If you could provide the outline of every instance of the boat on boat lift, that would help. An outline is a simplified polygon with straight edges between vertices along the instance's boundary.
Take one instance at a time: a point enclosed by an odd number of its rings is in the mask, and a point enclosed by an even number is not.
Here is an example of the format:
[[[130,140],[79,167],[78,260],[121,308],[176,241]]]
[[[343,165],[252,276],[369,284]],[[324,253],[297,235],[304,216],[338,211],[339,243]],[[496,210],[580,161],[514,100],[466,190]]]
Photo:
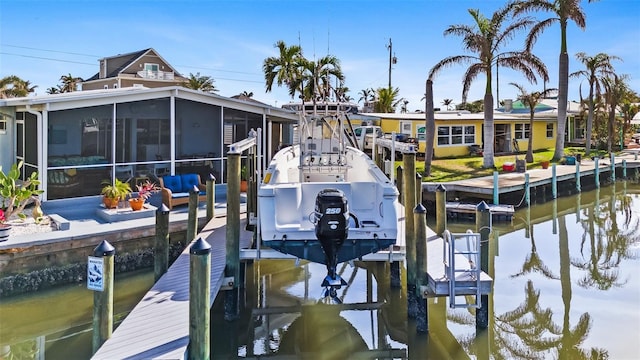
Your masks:
[[[297,143],[282,149],[273,157],[258,188],[258,224],[262,244],[274,250],[316,263],[326,264],[327,275],[322,283],[326,294],[335,298],[336,290],[347,283],[335,272],[339,263],[361,258],[365,255],[386,249],[395,244],[398,237],[398,219],[404,215],[398,200],[399,193],[395,185],[358,146],[352,136],[353,130],[347,114],[353,113],[353,104],[345,106],[333,103],[332,107],[319,104],[311,111],[300,111]]]

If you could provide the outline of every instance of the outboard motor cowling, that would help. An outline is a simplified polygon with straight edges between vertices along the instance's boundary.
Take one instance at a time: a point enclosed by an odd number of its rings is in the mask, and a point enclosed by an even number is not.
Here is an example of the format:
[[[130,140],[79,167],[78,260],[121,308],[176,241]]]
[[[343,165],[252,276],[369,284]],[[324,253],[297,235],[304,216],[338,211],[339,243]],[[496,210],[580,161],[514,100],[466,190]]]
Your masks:
[[[348,204],[343,192],[337,189],[323,189],[317,194],[315,205],[316,220],[315,229],[316,236],[322,243],[324,239],[335,239],[341,243],[348,237]]]
[[[328,273],[322,284],[325,287],[329,287],[329,294],[334,298],[336,293],[335,289],[339,289],[343,285],[347,283],[336,274],[337,262],[337,254],[346,239],[348,235],[349,215],[347,200],[343,192],[338,189],[322,189],[316,197],[315,210],[316,221],[315,226],[315,232],[325,254],[326,265]]]

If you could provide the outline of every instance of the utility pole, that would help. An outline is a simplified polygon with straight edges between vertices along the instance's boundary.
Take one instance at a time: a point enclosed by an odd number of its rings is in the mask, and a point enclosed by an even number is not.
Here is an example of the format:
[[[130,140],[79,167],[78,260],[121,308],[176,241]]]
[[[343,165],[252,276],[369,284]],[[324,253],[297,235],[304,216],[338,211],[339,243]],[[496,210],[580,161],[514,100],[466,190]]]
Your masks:
[[[390,90],[391,88],[391,78],[392,64],[396,64],[397,63],[397,59],[392,51],[392,41],[390,37],[388,46],[387,47],[389,51],[389,59],[388,78],[388,86]]]

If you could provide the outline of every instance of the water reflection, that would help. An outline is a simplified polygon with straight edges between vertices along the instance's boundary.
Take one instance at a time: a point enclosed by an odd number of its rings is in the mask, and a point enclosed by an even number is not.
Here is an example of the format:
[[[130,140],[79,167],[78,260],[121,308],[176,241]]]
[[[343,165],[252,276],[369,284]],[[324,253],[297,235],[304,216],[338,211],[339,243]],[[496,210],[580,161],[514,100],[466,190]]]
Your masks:
[[[254,312],[253,324],[269,325],[266,332],[250,326],[253,335],[252,342],[237,341],[236,354],[242,357],[283,356],[338,359],[361,356],[368,358],[403,358],[402,354],[381,354],[376,352],[391,349],[405,351],[408,358],[430,359],[453,358],[501,359],[629,359],[640,357],[638,343],[640,316],[640,281],[631,275],[640,271],[637,253],[640,246],[640,197],[640,186],[631,185],[623,188],[611,186],[518,211],[512,224],[495,223],[491,249],[489,273],[495,280],[493,292],[489,298],[490,314],[489,328],[484,331],[476,330],[475,309],[447,309],[446,298],[428,299],[430,334],[423,336],[417,335],[412,320],[406,318],[406,289],[391,289],[388,283],[388,265],[364,264],[343,268],[350,283],[341,296],[345,304],[369,304],[373,309],[344,310],[316,304],[321,292],[307,286],[318,282],[313,277],[322,276],[322,268],[314,269],[314,264],[297,267],[292,263],[273,262],[266,271],[253,271],[259,283]],[[297,311],[265,316],[263,312],[273,306],[289,306]],[[473,223],[449,224],[453,232],[475,227]],[[265,261],[253,265],[261,268]]]
[[[258,261],[246,268],[247,284],[244,293],[245,305],[240,320],[228,322],[223,319],[223,307],[217,300],[212,311],[212,358],[298,358],[331,359],[359,358],[462,359],[633,359],[640,358],[640,270],[640,185],[618,183],[613,186],[575,195],[517,211],[511,223],[495,223],[489,254],[489,273],[494,279],[494,287],[489,299],[489,326],[485,331],[476,330],[474,309],[447,309],[447,298],[428,298],[430,334],[418,335],[412,320],[407,318],[406,283],[400,288],[390,287],[390,264],[365,263],[341,264],[339,268],[342,277],[350,282],[337,293],[345,306],[339,307],[318,303],[323,294],[319,284],[326,273],[324,266],[315,264],[296,265],[293,261]],[[92,293],[79,285],[15,298],[0,299],[0,356],[29,359],[57,359],[89,358],[91,349],[91,311]],[[116,304],[116,313],[127,313],[151,285],[153,274],[148,273],[134,281],[116,281],[115,296],[127,300]],[[476,227],[474,223],[448,223],[453,233]]]

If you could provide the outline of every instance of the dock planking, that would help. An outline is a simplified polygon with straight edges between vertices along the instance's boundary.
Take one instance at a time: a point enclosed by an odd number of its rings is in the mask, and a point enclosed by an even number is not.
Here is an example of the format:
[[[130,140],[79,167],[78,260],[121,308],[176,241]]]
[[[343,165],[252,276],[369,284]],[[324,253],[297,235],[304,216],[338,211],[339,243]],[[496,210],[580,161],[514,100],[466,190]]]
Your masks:
[[[184,359],[189,342],[189,245],[167,271],[145,295],[97,352],[91,359],[148,359],[153,358]],[[226,224],[226,217],[216,217],[211,220],[198,235],[207,241],[211,246],[211,287],[210,306],[214,301],[223,283],[226,258],[226,232],[224,228]],[[252,232],[240,231],[240,247],[248,247],[252,237]],[[246,218],[246,214],[241,214],[241,220]]]

